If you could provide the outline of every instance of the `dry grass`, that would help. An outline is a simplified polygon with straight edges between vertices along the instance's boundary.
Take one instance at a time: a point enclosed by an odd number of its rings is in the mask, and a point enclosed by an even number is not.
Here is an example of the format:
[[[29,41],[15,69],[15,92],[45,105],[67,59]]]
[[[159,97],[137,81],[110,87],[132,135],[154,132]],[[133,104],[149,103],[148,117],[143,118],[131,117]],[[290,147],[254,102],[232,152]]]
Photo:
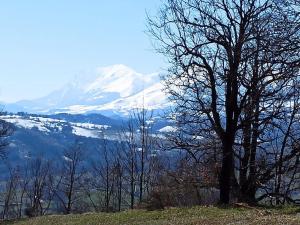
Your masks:
[[[2,224],[17,225],[194,225],[235,224],[240,224],[244,225],[248,224],[259,225],[269,225],[278,224],[287,225],[300,224],[300,216],[296,213],[297,209],[293,208],[285,209],[268,209],[270,210],[260,209],[228,208],[227,209],[214,207],[196,207],[192,208],[173,208],[162,211],[150,211],[136,210],[113,214],[97,213],[92,213],[80,215],[54,216],[48,216],[12,222],[6,222]]]

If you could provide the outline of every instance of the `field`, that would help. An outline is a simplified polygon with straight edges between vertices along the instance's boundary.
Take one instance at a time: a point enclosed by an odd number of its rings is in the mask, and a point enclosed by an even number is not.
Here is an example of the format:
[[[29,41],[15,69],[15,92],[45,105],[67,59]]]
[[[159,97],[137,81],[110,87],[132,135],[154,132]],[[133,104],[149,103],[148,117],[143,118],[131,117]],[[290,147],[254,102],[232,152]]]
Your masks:
[[[56,216],[48,216],[31,219],[26,219],[19,221],[4,222],[0,224],[13,225],[195,225],[202,224],[206,225],[223,224],[240,224],[244,225],[248,224],[257,225],[264,225],[280,224],[285,225],[300,224],[300,214],[297,213],[298,209],[296,208],[272,209],[255,209],[233,208],[201,207],[194,207],[192,208],[172,208],[161,211],[151,211],[135,210],[112,214],[100,213],[94,213],[78,215]]]

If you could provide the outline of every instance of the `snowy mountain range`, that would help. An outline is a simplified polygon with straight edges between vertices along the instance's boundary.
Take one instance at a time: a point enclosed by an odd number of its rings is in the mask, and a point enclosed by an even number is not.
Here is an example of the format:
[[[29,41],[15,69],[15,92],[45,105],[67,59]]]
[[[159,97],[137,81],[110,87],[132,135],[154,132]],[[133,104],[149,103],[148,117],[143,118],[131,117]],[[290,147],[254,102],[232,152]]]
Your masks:
[[[77,77],[72,81],[64,86],[60,89],[55,91],[44,97],[34,100],[25,100],[17,102],[13,104],[5,104],[5,111],[14,112],[22,112],[45,114],[55,114],[60,113],[79,114],[100,113],[108,116],[117,114],[122,116],[127,115],[131,109],[144,107],[153,110],[162,110],[169,106],[168,100],[162,90],[163,87],[161,83],[159,73],[145,74],[139,73],[124,65],[115,65],[107,67],[99,68],[93,73],[86,75]]]

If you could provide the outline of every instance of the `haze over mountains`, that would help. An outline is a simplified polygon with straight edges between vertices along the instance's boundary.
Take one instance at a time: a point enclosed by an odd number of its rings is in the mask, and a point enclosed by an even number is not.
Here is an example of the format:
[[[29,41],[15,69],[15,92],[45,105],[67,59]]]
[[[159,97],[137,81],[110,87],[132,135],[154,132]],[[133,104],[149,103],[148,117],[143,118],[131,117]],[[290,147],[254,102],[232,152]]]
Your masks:
[[[5,111],[14,112],[23,112],[43,114],[53,114],[62,113],[79,114],[100,113],[108,116],[113,115],[118,115],[122,116],[127,115],[131,109],[144,107],[153,110],[164,110],[169,104],[165,95],[162,90],[162,86],[159,73],[145,74],[141,74],[124,65],[114,65],[112,66],[99,68],[93,73],[86,75],[78,76],[72,81],[65,85],[60,89],[55,91],[44,97],[34,100],[24,100],[11,104],[5,104]]]
[[[14,133],[9,139],[10,144],[7,149],[9,159],[16,164],[21,163],[24,159],[42,155],[47,158],[52,158],[63,159],[64,150],[72,146],[77,140],[89,147],[85,151],[90,154],[94,154],[100,140],[104,138],[108,141],[109,145],[114,145],[118,138],[123,126],[126,121],[126,117],[132,109],[144,107],[159,113],[151,119],[152,133],[160,133],[171,132],[168,121],[157,116],[169,106],[168,100],[162,90],[163,87],[160,78],[159,73],[147,74],[146,75],[139,73],[128,67],[123,65],[115,65],[109,67],[99,68],[93,73],[76,77],[74,80],[65,85],[60,89],[55,91],[44,97],[34,100],[25,100],[10,104],[4,104],[4,111],[9,112],[0,116],[0,119],[12,124],[14,128]]]

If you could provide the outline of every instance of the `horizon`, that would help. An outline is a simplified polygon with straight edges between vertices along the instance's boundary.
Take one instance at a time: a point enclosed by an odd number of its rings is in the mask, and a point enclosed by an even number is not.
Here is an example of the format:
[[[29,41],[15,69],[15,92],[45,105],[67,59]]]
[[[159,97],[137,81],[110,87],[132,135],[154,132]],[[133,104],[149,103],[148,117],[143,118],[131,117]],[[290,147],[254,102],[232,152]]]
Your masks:
[[[161,56],[155,53],[151,44],[151,40],[146,33],[146,12],[152,14],[156,13],[160,0],[148,2],[138,2],[131,0],[124,2],[115,1],[105,2],[91,1],[87,4],[77,1],[64,0],[59,2],[44,1],[40,2],[27,1],[16,4],[9,2],[4,3],[1,9],[0,24],[3,30],[3,34],[0,38],[0,46],[3,52],[0,54],[1,66],[0,102],[11,103],[23,100],[33,100],[44,96],[60,88],[75,77],[90,73],[97,68],[119,64],[123,64],[143,74],[149,74],[161,70],[165,65],[164,61]]]
[[[92,81],[90,82],[96,81],[93,79],[98,79],[101,74],[102,76],[101,71],[106,70],[112,70],[116,67],[124,67],[124,69],[132,70],[133,71],[139,74],[145,75],[158,74],[161,72],[159,71],[155,71],[148,73],[142,73],[139,71],[124,64],[112,64],[110,65],[102,66],[87,70],[83,71],[79,74],[74,75],[69,78],[71,79],[69,79],[63,83],[60,83],[59,86],[42,95],[34,97],[35,98],[21,98],[15,101],[2,101],[0,96],[0,104],[9,104],[13,104],[24,101],[32,101],[40,99],[48,96],[57,91],[60,91],[67,86],[74,82],[76,82],[83,81],[81,82]]]

